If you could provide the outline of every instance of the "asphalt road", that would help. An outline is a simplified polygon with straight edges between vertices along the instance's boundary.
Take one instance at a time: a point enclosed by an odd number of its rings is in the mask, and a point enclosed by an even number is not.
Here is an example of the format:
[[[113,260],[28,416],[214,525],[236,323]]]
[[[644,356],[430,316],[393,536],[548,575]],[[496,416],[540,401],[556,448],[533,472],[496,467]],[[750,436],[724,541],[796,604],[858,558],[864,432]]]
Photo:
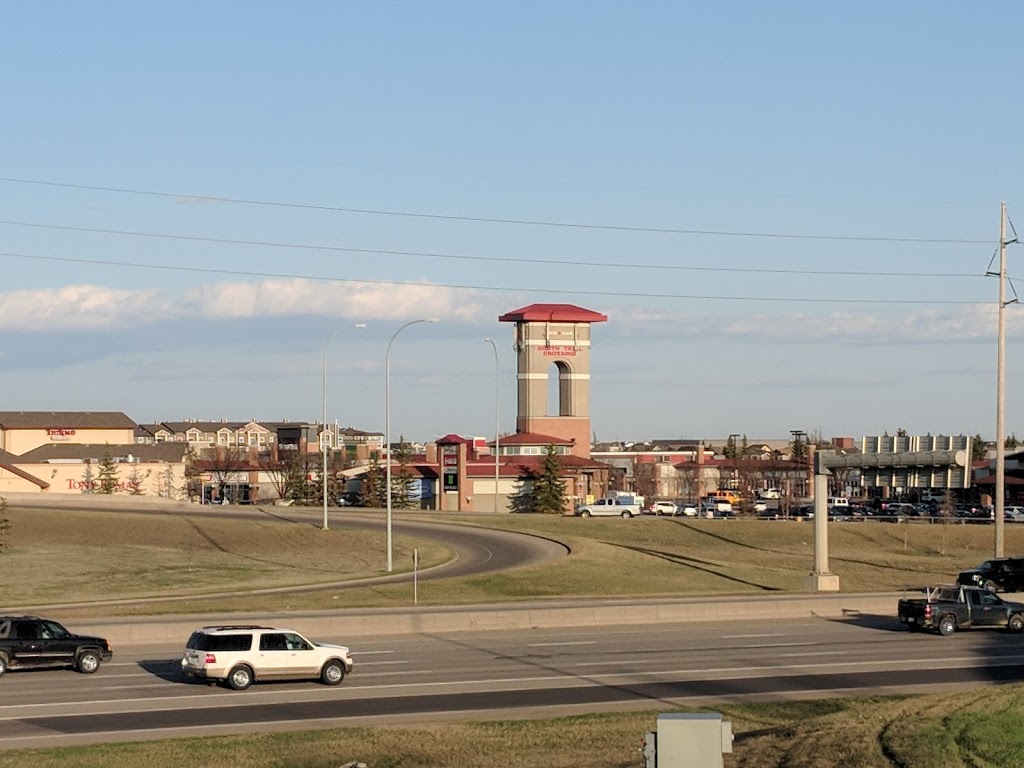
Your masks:
[[[619,627],[610,629],[569,629],[365,637],[353,646],[356,668],[339,688],[312,682],[263,683],[241,693],[183,679],[178,672],[179,647],[116,652],[114,661],[90,676],[64,670],[10,672],[3,679],[4,698],[0,706],[0,749],[281,730],[478,718],[529,717],[636,708],[659,711],[674,707],[728,701],[919,692],[962,686],[992,685],[1024,680],[1024,636],[993,630],[965,631],[948,638],[908,632],[888,617],[861,616],[850,620],[813,619]],[[345,642],[343,636],[316,639]]]

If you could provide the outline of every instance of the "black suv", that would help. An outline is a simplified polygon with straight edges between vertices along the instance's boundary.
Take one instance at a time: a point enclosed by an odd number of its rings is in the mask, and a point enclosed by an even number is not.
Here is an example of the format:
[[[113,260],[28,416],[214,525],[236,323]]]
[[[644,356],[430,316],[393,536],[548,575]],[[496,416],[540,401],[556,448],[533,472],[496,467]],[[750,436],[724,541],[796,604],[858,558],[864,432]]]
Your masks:
[[[988,560],[984,562],[977,568],[963,571],[958,575],[957,582],[963,585],[980,586],[990,591],[1016,592],[1024,590],[1024,557],[1008,557]]]
[[[32,616],[0,616],[0,677],[9,669],[37,667],[69,666],[85,674],[96,672],[102,662],[112,659],[112,651],[106,639],[73,634],[57,622]]]

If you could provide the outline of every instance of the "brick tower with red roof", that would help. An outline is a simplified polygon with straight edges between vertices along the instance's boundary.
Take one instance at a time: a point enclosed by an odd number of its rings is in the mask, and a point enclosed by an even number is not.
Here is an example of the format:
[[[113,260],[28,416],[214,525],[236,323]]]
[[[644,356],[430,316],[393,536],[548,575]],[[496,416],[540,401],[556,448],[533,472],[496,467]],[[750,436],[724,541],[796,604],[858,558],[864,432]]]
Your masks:
[[[606,321],[608,316],[570,304],[533,304],[501,315],[498,321],[515,323],[514,344],[517,355],[517,433],[538,437],[538,443],[546,436],[572,442],[571,454],[589,459],[591,430],[589,408],[591,324]],[[553,365],[558,375],[557,414],[548,414],[548,384]]]

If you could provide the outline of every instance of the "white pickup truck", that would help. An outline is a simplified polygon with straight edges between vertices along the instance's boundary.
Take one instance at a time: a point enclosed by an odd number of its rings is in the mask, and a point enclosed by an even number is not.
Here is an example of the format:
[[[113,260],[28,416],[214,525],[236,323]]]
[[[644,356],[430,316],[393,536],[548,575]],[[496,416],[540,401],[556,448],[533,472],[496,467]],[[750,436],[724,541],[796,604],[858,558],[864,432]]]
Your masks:
[[[579,506],[574,514],[581,517],[604,516],[615,516],[629,518],[641,515],[642,509],[641,504],[637,502],[636,496],[617,496],[598,499],[594,503]]]

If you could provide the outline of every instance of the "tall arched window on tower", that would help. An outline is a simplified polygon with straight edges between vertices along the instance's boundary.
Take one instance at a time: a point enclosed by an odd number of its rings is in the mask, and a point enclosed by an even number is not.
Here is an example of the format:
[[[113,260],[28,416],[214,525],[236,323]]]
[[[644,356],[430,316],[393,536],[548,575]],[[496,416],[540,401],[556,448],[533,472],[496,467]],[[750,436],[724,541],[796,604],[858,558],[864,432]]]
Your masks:
[[[572,379],[572,371],[568,363],[564,361],[555,361],[548,367],[547,386],[548,395],[546,412],[548,416],[570,416],[574,415]]]

